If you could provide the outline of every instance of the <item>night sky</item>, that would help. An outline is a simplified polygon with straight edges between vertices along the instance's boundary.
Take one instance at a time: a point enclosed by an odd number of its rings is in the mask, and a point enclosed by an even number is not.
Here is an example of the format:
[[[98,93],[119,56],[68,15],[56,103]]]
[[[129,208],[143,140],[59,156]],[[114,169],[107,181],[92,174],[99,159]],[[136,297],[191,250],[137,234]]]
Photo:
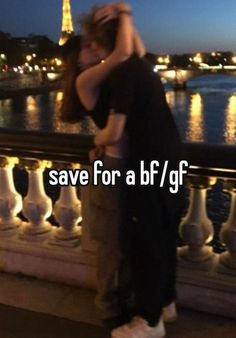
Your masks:
[[[236,0],[134,0],[129,1],[133,8],[135,22],[146,44],[147,48],[150,52],[163,53],[177,53],[220,50],[223,51],[236,51]],[[0,9],[0,31],[9,32],[13,36],[26,36],[30,33],[48,35],[52,40],[57,41],[60,35],[61,23],[61,14],[62,0],[1,0]],[[82,0],[71,0],[73,17],[75,22],[79,14],[86,11],[95,3],[105,3],[110,1]],[[79,27],[75,24],[77,31]]]

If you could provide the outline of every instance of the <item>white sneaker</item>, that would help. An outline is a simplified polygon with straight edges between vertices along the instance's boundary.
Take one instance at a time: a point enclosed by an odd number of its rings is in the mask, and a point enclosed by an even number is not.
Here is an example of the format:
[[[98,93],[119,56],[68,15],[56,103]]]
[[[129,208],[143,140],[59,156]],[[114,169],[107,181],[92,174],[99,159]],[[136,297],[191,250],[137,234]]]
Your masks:
[[[177,320],[177,314],[175,302],[172,302],[172,303],[165,307],[163,307],[162,312],[162,317],[164,321],[165,322],[169,323],[173,322]]]
[[[163,338],[165,335],[165,329],[163,321],[162,322],[162,318],[155,327],[151,327],[147,322],[147,321],[140,317],[134,317],[131,323],[121,326],[115,329],[111,332],[111,337],[114,338]]]

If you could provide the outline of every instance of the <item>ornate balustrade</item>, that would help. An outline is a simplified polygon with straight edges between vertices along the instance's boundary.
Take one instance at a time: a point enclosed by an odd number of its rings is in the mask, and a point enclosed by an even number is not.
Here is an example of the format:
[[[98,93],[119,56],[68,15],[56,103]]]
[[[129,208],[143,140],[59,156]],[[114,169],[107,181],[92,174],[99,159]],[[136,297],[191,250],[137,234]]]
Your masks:
[[[48,180],[48,168],[77,168],[81,167],[91,170],[87,157],[88,151],[92,146],[91,136],[71,134],[54,134],[35,132],[1,130],[0,137],[0,269],[7,272],[20,273],[54,281],[59,281],[79,286],[96,287],[96,265],[94,252],[95,244],[91,242],[89,235],[89,217],[90,217],[88,188],[84,187],[65,186],[60,188],[59,196],[55,197],[49,196],[47,184]],[[186,183],[189,191],[189,203],[186,214],[182,219],[180,226],[180,234],[185,244],[178,248],[179,265],[178,270],[178,282],[179,302],[188,306],[212,312],[236,317],[236,159],[236,147],[230,146],[210,146],[202,144],[185,144],[186,152],[186,157],[191,165]],[[214,229],[212,221],[208,215],[207,204],[207,193],[219,181],[223,182],[223,190],[231,195],[229,212],[226,220],[222,225],[220,232],[221,243],[226,247],[223,253],[215,253],[210,244],[214,235]],[[22,176],[21,172],[28,176],[26,194],[19,193],[15,188],[15,184],[19,185]],[[219,205],[223,210],[225,205]]]
[[[189,204],[187,212],[183,218],[180,225],[180,235],[186,244],[182,247],[178,248],[179,265],[178,266],[178,290],[180,303],[201,310],[236,318],[236,146],[215,146],[200,144],[186,144],[186,151],[189,162],[191,165],[187,180],[187,184],[189,191]],[[214,201],[207,203],[207,195],[218,183],[218,189],[223,189],[217,193],[223,193],[230,195],[229,201],[230,205],[227,212],[226,219],[221,226],[219,236],[222,246],[225,250],[220,253],[214,252],[211,243],[215,235],[212,219],[209,218],[208,213]],[[227,207],[221,198],[221,202],[217,206],[219,214]]]

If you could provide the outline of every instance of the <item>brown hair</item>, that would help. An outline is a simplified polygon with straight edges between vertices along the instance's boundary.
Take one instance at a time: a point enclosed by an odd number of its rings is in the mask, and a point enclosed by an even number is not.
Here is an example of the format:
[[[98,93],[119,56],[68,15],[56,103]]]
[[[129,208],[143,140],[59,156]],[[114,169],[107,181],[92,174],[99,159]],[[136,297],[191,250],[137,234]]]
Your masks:
[[[67,41],[62,47],[62,54],[65,64],[64,78],[63,99],[60,114],[61,120],[67,122],[71,122],[71,123],[79,121],[87,114],[81,102],[80,101],[76,91],[75,82],[78,75],[80,74],[81,70],[78,65],[78,57],[81,50],[81,44],[82,40],[81,36],[74,36]]]
[[[96,42],[100,46],[104,48],[107,52],[111,52],[115,49],[116,38],[118,30],[119,24],[119,19],[114,19],[110,20],[102,24],[99,21],[95,23],[94,17],[97,10],[103,6],[101,5],[94,5],[89,14],[82,14],[79,19],[79,22],[83,33],[88,40]]]

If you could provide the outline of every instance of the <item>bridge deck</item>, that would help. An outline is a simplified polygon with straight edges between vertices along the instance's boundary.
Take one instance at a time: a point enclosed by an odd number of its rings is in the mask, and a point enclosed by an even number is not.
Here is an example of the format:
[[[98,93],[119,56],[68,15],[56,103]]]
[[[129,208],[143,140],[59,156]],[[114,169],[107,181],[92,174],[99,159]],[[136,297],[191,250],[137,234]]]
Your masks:
[[[0,305],[0,326],[1,338],[63,338],[110,338],[109,332],[100,325],[97,314],[93,305],[94,292],[43,281],[4,274],[0,274],[0,303],[9,305]],[[224,337],[231,338],[236,338],[236,329],[235,320],[225,318],[202,313],[187,309],[179,309],[179,318],[177,322],[173,324],[168,324],[167,329],[167,338],[210,338],[208,337],[220,338]]]

